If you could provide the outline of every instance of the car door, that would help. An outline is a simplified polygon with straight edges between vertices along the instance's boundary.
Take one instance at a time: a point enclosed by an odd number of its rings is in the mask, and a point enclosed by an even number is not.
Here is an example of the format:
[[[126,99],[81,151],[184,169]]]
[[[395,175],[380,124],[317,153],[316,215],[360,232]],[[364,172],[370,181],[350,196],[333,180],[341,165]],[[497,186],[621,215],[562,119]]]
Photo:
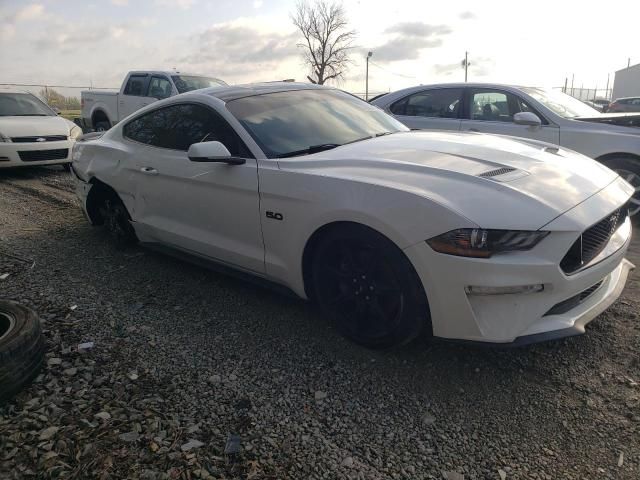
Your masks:
[[[149,75],[145,74],[132,74],[128,78],[124,88],[120,94],[118,100],[118,119],[121,120],[148,104],[150,100],[147,96],[147,92],[149,81]]]
[[[225,120],[210,107],[195,103],[181,103],[157,109],[127,123],[122,131],[136,163],[135,207],[132,216],[142,241],[161,243],[258,273],[264,272],[264,252],[260,221],[257,163],[241,140]],[[246,163],[241,165],[207,162],[195,162],[188,160],[187,151],[191,144],[216,140],[222,142],[233,155],[246,158]]]
[[[559,128],[551,123],[520,97],[509,92],[498,89],[486,88],[467,88],[466,92],[465,113],[461,123],[461,130],[514,136],[533,139],[559,145]],[[541,119],[542,124],[538,126],[527,126],[514,123],[514,115],[519,112],[533,112]]]
[[[462,110],[462,88],[438,88],[436,89],[425,89],[407,96],[393,103],[389,108],[390,112],[401,122],[412,129],[460,130],[460,114]]]

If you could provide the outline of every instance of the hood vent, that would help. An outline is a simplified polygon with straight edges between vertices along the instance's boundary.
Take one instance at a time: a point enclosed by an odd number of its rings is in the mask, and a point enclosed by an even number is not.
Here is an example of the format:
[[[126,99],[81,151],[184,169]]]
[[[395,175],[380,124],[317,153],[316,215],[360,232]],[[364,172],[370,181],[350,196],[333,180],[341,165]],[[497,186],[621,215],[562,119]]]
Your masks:
[[[510,173],[516,170],[515,168],[507,167],[504,167],[485,172],[478,175],[479,177],[488,178],[494,177]]]

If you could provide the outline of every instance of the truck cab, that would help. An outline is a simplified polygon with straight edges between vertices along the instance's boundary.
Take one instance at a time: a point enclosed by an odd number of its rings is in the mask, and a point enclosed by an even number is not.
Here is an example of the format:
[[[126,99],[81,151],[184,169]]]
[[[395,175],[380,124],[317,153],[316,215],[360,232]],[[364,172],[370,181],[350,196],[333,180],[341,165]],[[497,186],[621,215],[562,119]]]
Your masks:
[[[165,98],[197,89],[227,85],[223,81],[216,78],[199,75],[187,74],[174,71],[131,71],[126,76],[119,91],[96,89],[81,92],[81,102],[82,106],[81,125],[84,131],[102,131],[107,130],[120,121],[146,105]]]

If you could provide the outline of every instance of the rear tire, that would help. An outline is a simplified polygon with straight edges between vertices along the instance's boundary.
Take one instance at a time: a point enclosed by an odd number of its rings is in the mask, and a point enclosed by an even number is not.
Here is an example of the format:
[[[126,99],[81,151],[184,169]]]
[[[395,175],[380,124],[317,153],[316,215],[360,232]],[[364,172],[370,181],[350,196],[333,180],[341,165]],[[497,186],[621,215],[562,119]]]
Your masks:
[[[8,400],[17,393],[37,375],[42,365],[44,357],[44,340],[41,334],[40,320],[34,311],[15,302],[0,300],[0,404]]]
[[[124,248],[137,242],[137,238],[134,230],[130,222],[131,219],[125,206],[119,197],[114,193],[108,193],[104,198],[99,208],[99,211],[104,223],[105,228],[118,248]]]
[[[365,347],[379,349],[405,344],[417,337],[424,327],[431,335],[431,325],[427,299],[418,276],[404,253],[386,237],[365,226],[350,224],[330,230],[319,239],[314,249],[311,265],[311,276],[313,297],[326,315],[334,321],[337,329],[350,340]]]
[[[602,163],[613,170],[634,187],[635,192],[629,202],[629,216],[637,216],[640,211],[640,160],[633,157],[618,156],[602,160]]]

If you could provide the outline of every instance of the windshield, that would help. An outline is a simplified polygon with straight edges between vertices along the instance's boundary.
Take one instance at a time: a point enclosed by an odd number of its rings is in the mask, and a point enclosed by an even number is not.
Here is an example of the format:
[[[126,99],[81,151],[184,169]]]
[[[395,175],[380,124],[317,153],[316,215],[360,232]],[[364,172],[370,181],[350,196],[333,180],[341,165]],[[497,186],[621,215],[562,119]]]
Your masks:
[[[211,77],[195,76],[176,75],[171,77],[179,93],[183,93],[198,89],[228,85],[225,82],[219,79]]]
[[[55,116],[55,113],[47,106],[36,97],[27,93],[0,93],[0,116]]]
[[[602,115],[599,111],[589,106],[577,99],[559,91],[551,90],[546,90],[534,88],[523,88],[522,90],[551,110],[555,113],[565,118],[584,117],[590,117]]]
[[[313,146],[336,146],[384,134],[409,130],[403,125],[377,108],[351,95],[337,90],[325,89],[286,91],[246,97],[228,102],[226,106],[245,128],[269,158],[288,156],[295,152],[306,153],[313,153]]]

